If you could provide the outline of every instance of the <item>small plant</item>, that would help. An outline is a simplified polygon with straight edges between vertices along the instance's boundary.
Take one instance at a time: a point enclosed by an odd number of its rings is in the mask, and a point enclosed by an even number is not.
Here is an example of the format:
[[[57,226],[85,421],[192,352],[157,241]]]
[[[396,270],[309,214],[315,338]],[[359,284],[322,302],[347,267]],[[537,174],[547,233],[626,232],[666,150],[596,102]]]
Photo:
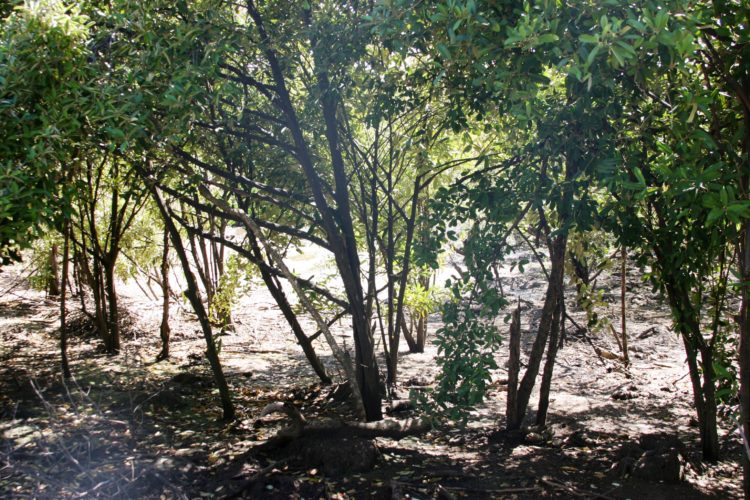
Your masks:
[[[236,305],[239,299],[247,290],[250,274],[250,267],[246,261],[240,259],[235,255],[229,255],[224,272],[221,276],[215,293],[212,298],[208,313],[209,313],[209,320],[213,323],[220,326],[222,334],[232,327],[231,312],[233,307]]]

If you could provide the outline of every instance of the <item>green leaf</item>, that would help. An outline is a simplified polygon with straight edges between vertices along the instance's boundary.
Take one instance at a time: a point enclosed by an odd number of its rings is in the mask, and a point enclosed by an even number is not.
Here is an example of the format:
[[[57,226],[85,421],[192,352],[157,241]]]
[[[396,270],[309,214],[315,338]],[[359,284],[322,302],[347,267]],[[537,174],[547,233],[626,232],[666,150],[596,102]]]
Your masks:
[[[547,33],[542,35],[537,38],[537,44],[540,45],[555,42],[559,40],[559,38],[556,34],[552,33]]]
[[[643,174],[640,168],[636,166],[637,167],[633,167],[633,172],[638,181],[641,186],[645,186],[646,182]]]
[[[707,225],[711,225],[724,214],[723,208],[719,207],[714,207],[716,208],[711,209],[707,217],[706,221]]]
[[[585,43],[596,44],[600,43],[598,37],[593,35],[587,34],[583,34],[578,38]]]
[[[438,42],[437,47],[440,53],[445,59],[450,60],[451,58],[451,54],[447,46],[443,43],[439,43]]]

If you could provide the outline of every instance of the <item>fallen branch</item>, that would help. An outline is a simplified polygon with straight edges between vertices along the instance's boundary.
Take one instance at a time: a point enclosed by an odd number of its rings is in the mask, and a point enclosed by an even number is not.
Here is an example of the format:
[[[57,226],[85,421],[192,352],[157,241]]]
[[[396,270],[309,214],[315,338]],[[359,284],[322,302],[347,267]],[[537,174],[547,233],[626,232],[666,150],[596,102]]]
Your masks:
[[[328,419],[309,422],[305,418],[293,404],[288,402],[277,402],[267,405],[260,414],[260,418],[273,413],[282,413],[288,416],[292,421],[292,425],[282,429],[278,432],[276,438],[286,441],[301,437],[312,437],[336,439],[346,437],[358,437],[369,439],[380,437],[384,438],[401,439],[405,437],[420,435],[428,431],[432,428],[431,420],[425,417],[400,420],[387,418],[377,422],[349,422],[333,419]]]
[[[582,334],[584,338],[589,344],[592,348],[596,354],[601,363],[606,367],[606,363],[597,348],[593,343],[587,333],[587,329],[582,327],[565,311],[565,318],[569,320],[576,328],[578,332]]]

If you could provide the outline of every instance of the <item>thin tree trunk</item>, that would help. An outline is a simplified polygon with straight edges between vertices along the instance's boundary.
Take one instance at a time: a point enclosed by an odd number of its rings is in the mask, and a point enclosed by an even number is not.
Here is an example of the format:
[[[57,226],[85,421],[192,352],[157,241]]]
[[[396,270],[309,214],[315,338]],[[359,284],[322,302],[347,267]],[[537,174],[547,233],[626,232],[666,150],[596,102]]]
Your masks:
[[[182,266],[187,285],[186,295],[199,319],[207,346],[207,355],[220,396],[223,413],[223,419],[227,421],[234,420],[235,412],[230,393],[220,362],[207,312],[203,304],[195,276],[190,268],[190,264],[181,240],[179,232],[173,221],[165,204],[152,181],[144,175],[144,179],[148,185],[153,198],[161,212],[164,223],[168,230],[175,250]]]
[[[508,429],[519,429],[524,418],[544,353],[546,344],[553,325],[553,321],[562,289],[564,265],[564,260],[567,238],[564,234],[556,237],[552,247],[550,277],[537,334],[532,348],[524,375],[519,385],[517,400],[517,409],[515,415],[515,420],[508,421]]]
[[[717,417],[717,405],[715,383],[715,375],[713,365],[713,353],[711,348],[707,347],[701,350],[701,362],[703,374],[703,387],[704,409],[705,415],[700,429],[701,433],[702,455],[704,460],[710,462],[715,462],[719,460],[720,456],[720,445],[718,436]]]
[[[743,467],[743,487],[745,498],[750,498],[750,336],[750,221],[745,219],[742,226],[741,239],[738,246],[740,250],[739,266],[742,279],[741,296],[739,357],[740,387],[739,391],[741,426],[743,441],[742,461]],[[745,199],[750,198],[750,110],[747,105],[743,105],[744,136],[743,140],[744,158],[743,173],[741,181]],[[744,78],[742,82],[742,90],[745,96],[750,95],[750,78]]]
[[[746,219],[743,223],[742,230],[742,238],[740,248],[740,270],[742,281],[741,295],[742,299],[740,313],[740,331],[739,352],[740,386],[739,390],[740,404],[741,427],[743,443],[742,453],[743,475],[743,487],[745,498],[750,498],[750,439],[750,284],[750,221]],[[745,121],[750,123],[750,116]],[[748,172],[748,179],[750,179],[750,172]]]
[[[553,371],[557,353],[560,328],[562,323],[561,319],[562,315],[562,305],[564,298],[561,292],[559,299],[558,306],[554,315],[548,344],[547,357],[543,371],[542,380],[540,386],[540,395],[536,420],[536,424],[542,426],[546,425],[546,420],[548,411]]]
[[[703,459],[710,462],[717,461],[720,456],[716,413],[717,409],[715,390],[715,378],[713,366],[713,348],[707,344],[703,337],[697,316],[693,311],[689,293],[672,281],[667,281],[667,295],[673,315],[677,320],[677,326],[682,337],[689,369],[689,374],[693,390],[693,397],[699,424]],[[701,362],[699,367],[697,355],[701,354]]]
[[[508,388],[506,406],[506,428],[510,430],[514,429],[516,424],[519,420],[517,403],[518,385],[520,370],[520,342],[521,338],[520,315],[520,303],[513,312],[509,334],[508,384]]]
[[[108,315],[109,345],[108,354],[118,354],[121,348],[121,340],[119,320],[119,311],[115,280],[115,256],[110,255],[105,262],[105,270],[106,294],[108,302]]]
[[[411,352],[423,353],[426,345],[427,329],[427,316],[430,311],[425,311],[423,315],[420,316],[416,326],[416,350]],[[421,276],[418,280],[426,293],[430,290],[430,276]]]
[[[55,297],[60,295],[60,284],[59,277],[58,256],[59,252],[57,244],[53,244],[49,253],[48,263],[49,271],[47,286],[47,291],[49,296],[53,296]]]
[[[355,235],[352,222],[349,198],[348,179],[338,142],[338,121],[336,117],[336,93],[331,91],[324,65],[316,56],[316,63],[321,63],[317,78],[326,137],[333,171],[335,208],[331,206],[323,191],[323,184],[316,168],[310,148],[297,116],[274,45],[265,28],[262,17],[254,0],[247,0],[246,9],[258,32],[260,44],[268,62],[276,96],[275,103],[283,113],[296,148],[296,156],[303,170],[329,243],[333,252],[351,309],[353,335],[355,348],[355,361],[356,379],[366,419],[370,421],[382,419],[382,395],[372,333],[370,329],[370,318],[366,317],[365,303],[360,274],[360,266]]]
[[[170,314],[169,307],[170,296],[169,273],[169,231],[165,225],[163,240],[163,248],[161,268],[162,302],[162,318],[160,328],[160,335],[162,343],[161,353],[157,356],[157,360],[163,360],[169,358],[170,352],[170,339],[171,331],[169,323],[169,318]]]
[[[77,269],[77,283],[79,299],[83,313],[89,315],[86,304],[86,295],[85,288],[93,289],[93,279],[85,253],[85,248],[81,247],[80,252],[76,245],[74,240],[74,248],[73,259],[74,265]],[[68,235],[73,239],[72,228]]]
[[[621,252],[621,343],[622,353],[625,365],[629,366],[630,362],[628,350],[628,340],[626,326],[626,280],[627,276],[626,274],[627,252],[625,247],[623,245]]]
[[[68,277],[69,244],[70,236],[70,220],[66,218],[64,224],[63,232],[64,232],[63,254],[60,301],[60,339],[61,361],[62,369],[64,378],[71,378],[67,349],[66,305],[67,285]]]
[[[416,349],[411,352],[418,353],[423,353],[426,344],[427,330],[427,316],[421,315],[418,320],[416,326]]]
[[[302,305],[313,318],[329,345],[335,358],[343,368],[351,387],[357,409],[367,419],[367,413],[357,376],[357,372],[347,352],[340,348],[332,334],[328,325],[310,300],[297,279],[287,266],[277,251],[265,240],[259,227],[246,213],[235,210],[225,202],[214,197],[205,187],[202,191],[203,195],[213,203],[230,213],[234,213],[242,222],[248,233],[252,234],[259,245],[263,247],[273,263],[292,286]]]
[[[94,297],[95,315],[95,321],[98,333],[104,344],[106,352],[110,352],[111,344],[107,319],[106,306],[106,302],[104,290],[104,281],[101,264],[95,256],[93,261],[93,285],[92,289]]]
[[[413,334],[414,326],[414,322],[411,320],[412,326],[410,329],[406,323],[406,317],[402,315],[402,324],[401,329],[403,332],[404,338],[406,341],[410,352],[417,352],[417,341]]]
[[[269,291],[274,298],[281,311],[291,328],[308,361],[311,365],[316,374],[324,384],[329,384],[333,381],[327,373],[323,364],[315,351],[311,341],[305,334],[292,307],[288,301],[281,285],[275,277],[271,275],[265,267],[258,266],[261,276]],[[253,234],[248,234],[253,252],[259,260],[263,260],[261,250]]]

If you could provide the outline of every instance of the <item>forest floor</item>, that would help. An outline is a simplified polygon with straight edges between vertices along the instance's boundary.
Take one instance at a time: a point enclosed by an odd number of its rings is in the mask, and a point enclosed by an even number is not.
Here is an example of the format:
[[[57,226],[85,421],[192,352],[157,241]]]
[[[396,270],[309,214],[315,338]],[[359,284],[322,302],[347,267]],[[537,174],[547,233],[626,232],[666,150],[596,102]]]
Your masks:
[[[496,439],[503,424],[506,347],[498,353],[498,369],[487,402],[475,411],[465,428],[451,422],[422,436],[397,440],[376,438],[377,459],[373,469],[338,474],[294,456],[281,458],[265,456],[255,449],[285,424],[282,416],[258,417],[263,406],[273,401],[291,401],[312,421],[321,416],[353,418],[348,405],[337,397],[337,387],[320,386],[267,291],[256,284],[234,312],[236,331],[222,337],[221,356],[239,415],[233,423],[223,423],[204,350],[205,344],[194,316],[183,305],[173,307],[171,359],[154,363],[159,347],[160,301],[147,299],[132,283],[120,287],[127,333],[120,356],[105,356],[90,324],[77,309],[72,312],[70,357],[74,379],[64,384],[59,374],[59,304],[28,288],[21,265],[3,269],[0,281],[0,498],[54,498],[69,497],[170,498],[233,497],[264,498],[681,498],[740,498],[741,446],[728,411],[722,408],[720,437],[724,459],[716,464],[702,464],[685,356],[680,339],[671,330],[668,310],[633,271],[628,278],[628,323],[632,363],[627,371],[619,361],[598,357],[591,344],[611,353],[619,350],[608,330],[585,337],[567,322],[567,340],[557,359],[548,420],[551,434],[541,439]],[[529,347],[545,290],[542,271],[530,265],[523,274],[504,270],[503,287],[508,298],[521,298],[525,350]],[[436,348],[429,342],[424,354],[401,353],[399,398],[434,384]],[[683,480],[675,480],[672,463],[659,463],[636,474],[627,474],[655,434],[664,442],[684,442]],[[601,312],[618,324],[619,279],[599,280],[610,306]],[[337,374],[329,349],[321,342],[315,345],[332,373]],[[335,326],[339,341],[352,346],[345,323]],[[585,316],[569,301],[569,313],[580,324],[585,324]],[[429,321],[430,340],[440,323],[437,315]]]

